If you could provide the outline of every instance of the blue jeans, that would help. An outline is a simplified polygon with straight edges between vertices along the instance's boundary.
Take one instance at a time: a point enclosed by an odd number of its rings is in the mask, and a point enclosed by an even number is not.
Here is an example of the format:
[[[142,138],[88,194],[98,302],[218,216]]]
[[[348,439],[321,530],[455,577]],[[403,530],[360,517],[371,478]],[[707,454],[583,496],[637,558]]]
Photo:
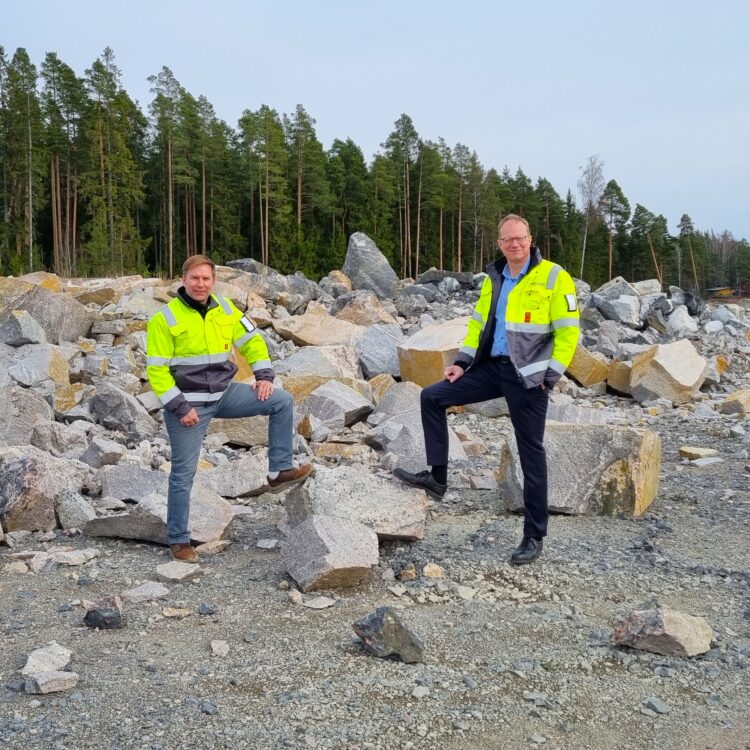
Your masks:
[[[288,392],[277,388],[266,401],[258,401],[256,391],[246,384],[232,382],[220,400],[212,404],[195,407],[200,421],[196,426],[184,427],[173,413],[164,410],[164,420],[171,443],[171,470],[168,486],[167,532],[169,544],[190,542],[189,519],[190,496],[204,436],[212,417],[227,418],[237,418],[260,415],[269,415],[269,471],[274,472],[292,468],[293,422],[293,399]]]

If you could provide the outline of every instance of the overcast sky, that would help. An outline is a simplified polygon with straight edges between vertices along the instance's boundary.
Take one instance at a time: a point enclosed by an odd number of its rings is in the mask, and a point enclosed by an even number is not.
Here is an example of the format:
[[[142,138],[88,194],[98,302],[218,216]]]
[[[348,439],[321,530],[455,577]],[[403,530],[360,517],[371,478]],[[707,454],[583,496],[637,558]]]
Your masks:
[[[22,46],[39,68],[47,51],[53,51],[81,76],[107,45],[113,49],[126,91],[146,109],[151,98],[147,77],[167,65],[192,95],[206,95],[220,117],[235,127],[241,112],[265,104],[288,114],[300,102],[317,121],[317,134],[327,149],[334,138],[352,137],[370,160],[402,112],[409,114],[422,138],[464,144],[477,152],[485,168],[520,167],[533,179],[547,177],[563,197],[569,188],[575,192],[580,168],[593,153],[604,162],[605,179],[616,178],[634,209],[636,202],[667,217],[672,232],[685,212],[700,230],[730,231],[738,238],[750,238],[750,43],[750,3],[746,0],[631,0],[619,3],[596,0],[457,1],[431,0],[219,0],[81,1],[0,0],[0,43],[9,55]]]

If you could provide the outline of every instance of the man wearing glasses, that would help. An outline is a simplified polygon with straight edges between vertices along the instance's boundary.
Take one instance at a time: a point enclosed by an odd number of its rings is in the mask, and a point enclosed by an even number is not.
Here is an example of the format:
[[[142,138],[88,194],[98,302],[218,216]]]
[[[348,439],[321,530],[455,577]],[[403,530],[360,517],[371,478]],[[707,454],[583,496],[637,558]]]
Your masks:
[[[538,249],[533,246],[528,221],[511,213],[500,222],[498,245],[504,257],[488,265],[480,296],[468,325],[467,335],[454,364],[445,369],[443,380],[424,389],[421,394],[421,413],[429,470],[413,473],[398,468],[393,473],[408,484],[422,488],[434,499],[442,499],[447,489],[448,437],[446,408],[505,396],[515,434],[524,481],[524,521],[522,541],[509,559],[512,564],[529,564],[541,554],[548,524],[547,465],[543,440],[549,394],[571,361],[579,337],[579,315],[573,279],[560,266],[542,258]]]

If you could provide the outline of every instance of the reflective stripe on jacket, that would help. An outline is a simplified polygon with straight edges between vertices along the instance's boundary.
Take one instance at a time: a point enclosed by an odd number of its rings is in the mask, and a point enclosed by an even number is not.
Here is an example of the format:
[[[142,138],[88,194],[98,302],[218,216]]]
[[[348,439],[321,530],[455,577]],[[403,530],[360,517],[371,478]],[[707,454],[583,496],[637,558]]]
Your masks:
[[[230,359],[233,345],[237,347],[258,376],[262,370],[270,370],[271,364],[265,340],[228,298],[211,295],[205,317],[176,297],[150,318],[147,328],[147,376],[154,392],[167,409],[183,417],[193,406],[206,404],[219,400],[237,371],[237,367]]]
[[[543,383],[551,387],[557,382],[573,358],[579,335],[579,314],[574,283],[570,275],[557,264],[542,259],[537,248],[532,248],[529,269],[509,294],[505,318],[508,347],[511,360],[526,388],[537,387]],[[467,370],[474,364],[489,357],[494,337],[496,307],[503,279],[502,270],[506,261],[502,259],[489,265],[480,296],[468,325],[467,335],[460,349],[455,363]]]

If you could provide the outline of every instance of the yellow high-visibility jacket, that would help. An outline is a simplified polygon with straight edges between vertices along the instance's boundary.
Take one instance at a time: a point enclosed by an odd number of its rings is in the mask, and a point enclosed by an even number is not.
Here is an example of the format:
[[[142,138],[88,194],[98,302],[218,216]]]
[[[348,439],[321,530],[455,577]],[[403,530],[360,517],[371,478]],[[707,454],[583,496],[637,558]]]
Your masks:
[[[510,358],[526,388],[537,387],[543,383],[549,387],[554,386],[572,360],[577,344],[580,330],[578,309],[575,286],[571,276],[558,265],[542,258],[537,248],[532,248],[528,271],[509,294],[505,317],[506,333]],[[495,325],[495,311],[503,280],[502,271],[506,260],[501,259],[487,266],[487,274],[480,292],[480,296],[468,325],[467,335],[454,362],[465,370],[489,356],[492,348]]]
[[[251,366],[258,380],[273,380],[274,376],[266,343],[252,322],[237,309],[226,297],[211,295],[205,315],[187,304],[179,295],[152,316],[147,324],[147,374],[151,387],[166,409],[181,417],[188,413],[192,407],[212,403],[220,399],[237,371],[237,367],[230,359],[232,345],[236,346]]]

